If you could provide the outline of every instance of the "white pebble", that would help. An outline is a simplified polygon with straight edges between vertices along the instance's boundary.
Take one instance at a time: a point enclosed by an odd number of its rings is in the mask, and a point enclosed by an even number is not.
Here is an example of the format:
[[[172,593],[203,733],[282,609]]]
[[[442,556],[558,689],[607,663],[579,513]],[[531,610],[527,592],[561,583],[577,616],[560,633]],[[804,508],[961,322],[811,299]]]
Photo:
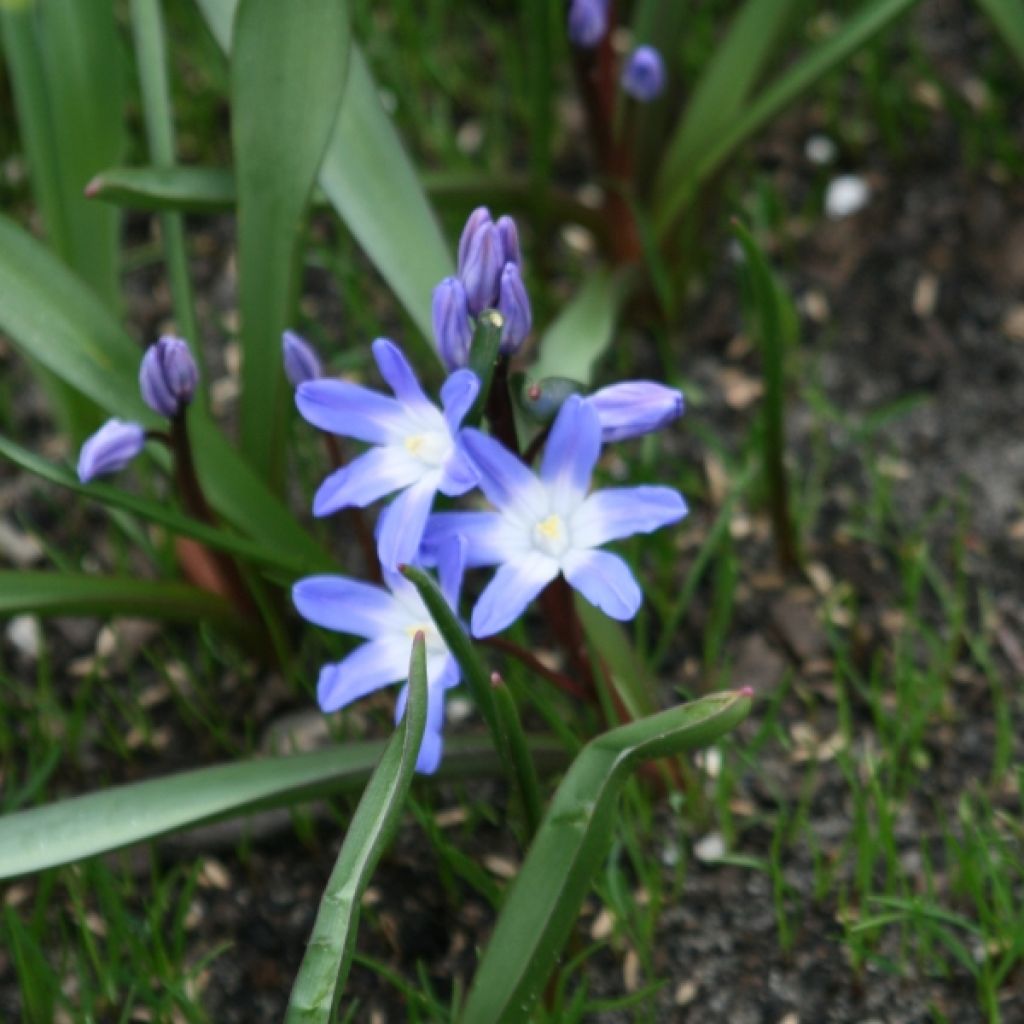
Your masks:
[[[836,143],[829,137],[820,134],[816,134],[809,137],[805,142],[804,153],[808,161],[814,165],[821,166],[832,164],[836,158],[838,151]]]
[[[866,206],[870,196],[870,187],[864,179],[854,175],[842,175],[832,180],[827,187],[824,204],[826,215],[831,219],[838,220],[856,213]]]
[[[6,631],[7,638],[10,643],[26,660],[33,661],[38,660],[41,650],[42,642],[42,633],[39,621],[36,617],[29,615],[21,615],[11,618]]]
[[[696,842],[694,848],[694,853],[698,860],[706,863],[719,861],[723,858],[726,852],[725,838],[719,833],[713,831]]]

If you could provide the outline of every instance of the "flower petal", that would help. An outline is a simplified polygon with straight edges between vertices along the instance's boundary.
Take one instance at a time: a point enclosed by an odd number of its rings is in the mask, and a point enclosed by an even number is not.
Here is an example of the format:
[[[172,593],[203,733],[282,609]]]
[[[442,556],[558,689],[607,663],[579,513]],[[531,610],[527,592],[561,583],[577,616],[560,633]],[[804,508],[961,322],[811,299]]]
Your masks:
[[[689,512],[683,496],[671,488],[659,486],[638,486],[625,488],[613,488],[594,492],[587,497],[572,518],[571,528],[574,546],[581,548],[593,548],[614,540],[640,533],[648,533],[681,519]]]
[[[381,514],[378,530],[378,553],[383,567],[394,570],[400,565],[415,562],[420,546],[424,530],[437,490],[437,474],[432,474],[400,493],[395,499]]]
[[[478,485],[478,476],[475,466],[457,439],[456,448],[445,464],[444,471],[439,484],[439,490],[448,497],[455,497],[464,494]]]
[[[327,664],[322,668],[317,686],[318,703],[324,712],[335,711],[379,688],[406,678],[410,661],[411,643],[405,644],[393,635],[374,639],[360,646],[340,662]]]
[[[538,552],[531,552],[522,559],[502,565],[482,593],[472,613],[471,630],[474,637],[486,637],[502,631],[519,617],[533,598],[558,574],[559,566],[556,560]]]
[[[476,399],[480,388],[480,380],[471,370],[461,369],[451,374],[443,384],[440,394],[445,419],[450,429],[454,434]]]
[[[385,633],[394,622],[398,610],[391,594],[377,586],[337,575],[321,575],[303,578],[292,587],[292,600],[300,615],[313,624],[344,633],[373,638]]]
[[[443,750],[443,733],[445,700],[443,687],[435,685],[431,682],[428,689],[428,702],[426,723],[416,764],[416,771],[422,774],[433,774],[439,765]],[[402,689],[396,703],[395,718],[396,724],[403,719],[408,700],[409,688],[408,683]]]
[[[467,568],[494,565],[513,560],[526,553],[527,545],[521,541],[517,543],[518,535],[501,515],[495,512],[466,512],[457,511],[433,514],[428,521],[423,540],[424,551],[432,561],[439,562],[441,549],[456,535],[465,539],[465,564]]]
[[[388,445],[372,448],[345,466],[329,475],[317,490],[313,505],[313,514],[318,517],[325,516],[347,506],[363,507],[399,489],[406,488],[423,477],[424,466],[397,446]]]
[[[541,478],[551,491],[554,501],[554,510],[565,515],[578,505],[588,490],[592,473],[600,452],[601,442],[601,430],[597,414],[580,396],[572,395],[566,400],[558,414],[547,442],[541,467]]]
[[[533,521],[542,517],[547,511],[547,498],[543,487],[538,479],[526,465],[497,441],[474,429],[466,429],[460,435],[466,450],[478,471],[480,488],[491,502],[500,509],[512,512],[524,520]]]
[[[378,338],[373,342],[372,351],[381,374],[401,404],[409,406],[433,406],[423,391],[412,367],[398,346],[388,338]]]
[[[588,397],[587,401],[597,411],[604,442],[616,441],[634,437],[659,429],[681,416],[684,408],[684,398],[680,391],[657,382],[641,380],[616,383],[601,389]]]
[[[466,553],[467,545],[463,535],[455,535],[444,541],[437,549],[437,575],[440,588],[448,604],[457,616],[462,583],[466,565]]]
[[[401,439],[406,418],[401,404],[394,399],[373,390],[345,381],[321,379],[300,384],[296,391],[296,404],[300,413],[310,424],[323,430],[375,444],[382,444]]]
[[[633,618],[639,609],[643,599],[642,593],[629,568],[621,558],[608,552],[594,550],[590,551],[572,551],[563,560],[563,570],[570,584],[576,589],[591,603],[614,619],[625,620]]]

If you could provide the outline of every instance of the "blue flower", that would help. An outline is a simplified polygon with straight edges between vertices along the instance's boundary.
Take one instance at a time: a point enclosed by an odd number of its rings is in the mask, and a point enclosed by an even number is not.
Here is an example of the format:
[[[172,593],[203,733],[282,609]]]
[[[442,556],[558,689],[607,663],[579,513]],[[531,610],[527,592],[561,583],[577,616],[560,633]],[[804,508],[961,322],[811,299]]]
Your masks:
[[[394,492],[401,492],[382,514],[378,536],[378,552],[383,566],[388,570],[414,561],[436,492],[451,496],[462,494],[475,485],[475,472],[456,439],[458,428],[477,396],[480,381],[470,370],[459,370],[449,376],[441,390],[443,412],[427,399],[407,359],[392,341],[381,338],[372,345],[379,370],[393,392],[394,398],[346,381],[321,379],[300,384],[295,399],[301,415],[315,427],[372,444],[368,451],[326,478],[316,493],[313,506],[314,516],[325,516],[348,506],[363,507]]]
[[[294,388],[307,381],[319,379],[323,374],[321,361],[316,351],[309,342],[291,330],[284,330],[282,337],[282,351],[284,370],[287,378]]]
[[[506,356],[516,352],[528,336],[532,326],[532,311],[530,302],[517,264],[510,261],[505,264],[500,278],[497,308],[504,320],[502,331],[501,350]]]
[[[147,349],[140,364],[139,381],[141,395],[148,406],[162,417],[173,418],[192,401],[198,381],[198,369],[187,343],[183,339],[172,336],[163,336]]]
[[[408,677],[413,639],[418,631],[425,636],[428,692],[428,709],[426,727],[416,766],[419,773],[434,773],[442,755],[445,692],[460,681],[459,666],[446,647],[415,587],[398,573],[384,571],[386,588],[341,576],[309,576],[293,585],[292,599],[300,614],[311,623],[339,632],[361,637],[367,640],[339,662],[323,665],[318,680],[316,696],[323,712],[333,712],[370,693]],[[463,567],[462,544],[448,544],[439,560],[439,583],[451,607],[457,610]],[[396,722],[402,719],[409,691],[406,683],[396,704]]]
[[[607,32],[609,25],[609,0],[572,0],[568,15],[567,28],[570,41],[575,45],[582,48],[591,48],[597,45]]]
[[[628,381],[607,386],[588,396],[587,401],[597,411],[602,433],[602,442],[618,441],[651,432],[669,424],[683,414],[684,400],[680,391],[652,381]]]
[[[114,473],[122,469],[141,452],[145,442],[145,430],[140,424],[115,419],[109,420],[94,434],[83,443],[78,460],[77,470],[80,481],[85,484],[98,476]]]
[[[503,630],[520,616],[532,599],[560,573],[590,602],[620,621],[634,617],[642,602],[642,593],[625,561],[598,548],[605,543],[639,533],[645,533],[681,519],[687,512],[686,502],[674,489],[658,486],[615,488],[587,494],[602,442],[599,417],[588,401],[574,395],[567,399],[559,413],[547,444],[539,477],[498,442],[475,430],[462,431],[464,447],[477,468],[480,487],[497,511],[440,513],[430,517],[424,539],[425,552],[433,557],[453,535],[465,538],[467,567],[497,565],[499,569],[480,597],[472,613],[471,630],[475,637],[485,637]]]
[[[632,53],[623,70],[622,77],[622,88],[626,93],[639,102],[650,102],[657,98],[664,90],[666,79],[664,63],[660,52],[652,46],[640,46]]]
[[[432,320],[435,339],[440,355],[447,369],[451,371],[467,365],[473,336],[473,322],[470,317],[465,289],[458,277],[446,277],[435,288],[432,297]]]

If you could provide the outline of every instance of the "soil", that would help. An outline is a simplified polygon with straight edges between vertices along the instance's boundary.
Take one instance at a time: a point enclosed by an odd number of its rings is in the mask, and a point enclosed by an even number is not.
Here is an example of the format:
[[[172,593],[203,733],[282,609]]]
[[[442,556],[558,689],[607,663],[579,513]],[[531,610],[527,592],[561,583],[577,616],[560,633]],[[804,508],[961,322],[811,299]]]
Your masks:
[[[789,224],[785,278],[803,314],[798,379],[814,375],[826,400],[853,423],[910,394],[921,399],[880,428],[871,444],[848,446],[838,425],[825,440],[836,450],[806,558],[855,595],[859,649],[866,663],[888,643],[887,623],[901,586],[893,553],[867,546],[842,527],[866,498],[875,472],[889,478],[898,518],[916,525],[947,503],[922,530],[940,554],[963,532],[969,589],[992,594],[1004,639],[995,654],[1008,681],[1024,676],[1024,432],[1024,184],[963,158],[958,124],[936,112],[928,133],[898,165],[881,145],[865,146],[854,169],[872,184],[866,209],[844,220]],[[654,998],[657,1020],[741,1024],[905,1024],[982,1021],[973,978],[956,966],[945,976],[928,976],[901,957],[894,933],[883,939],[873,962],[851,964],[838,906],[815,895],[813,854],[801,844],[786,852],[783,864],[791,942],[782,948],[769,874],[700,857],[705,841],[665,807],[650,840],[670,875],[681,857],[686,873],[682,899],[662,911],[654,956],[657,975],[668,982]],[[742,828],[734,854],[767,861],[780,800],[810,787],[807,822],[826,858],[841,851],[852,816],[841,768],[820,746],[839,726],[819,589],[777,572],[764,516],[749,507],[733,528],[741,572],[737,610],[722,656],[736,685],[751,684],[766,702],[780,696],[781,733],[798,741],[810,728],[815,757],[800,757],[799,743],[767,745],[742,773],[734,795]],[[203,971],[198,988],[211,1021],[250,1024],[280,1020],[340,838],[335,812],[320,805],[300,840],[286,814],[268,818],[240,852],[235,831],[206,831],[158,844],[162,864],[204,859],[190,917],[192,961],[228,943]],[[407,821],[378,871],[367,899],[359,949],[417,983],[417,962],[445,1001],[456,978],[466,981],[494,917],[484,901],[456,881],[439,885],[440,865],[417,824]],[[744,400],[742,382],[758,378],[758,354],[742,337],[734,271],[725,264],[691,314],[684,369],[707,399],[682,422],[680,457],[704,465],[703,427],[732,445],[747,435],[759,403]],[[895,826],[901,861],[911,870],[922,844],[935,848],[962,792],[990,783],[995,726],[989,689],[965,666],[953,682],[958,714],[929,744],[928,777],[914,784]],[[142,743],[139,761],[82,759],[59,785],[72,792],[226,757],[212,742],[199,750],[176,701],[167,696],[160,743]],[[818,127],[813,110],[789,120],[758,148],[778,188],[797,208],[816,186],[800,142]],[[99,517],[59,524],[59,502],[0,463],[0,513],[44,527],[85,532]],[[356,962],[348,990],[361,1001],[357,1020],[406,1020],[401,997],[372,970]],[[56,679],[71,691],[63,670],[94,647],[97,623],[57,623],[45,632]],[[819,420],[795,394],[788,420],[789,463],[798,486],[814,452]],[[634,983],[635,964],[625,946],[614,944],[591,960],[591,990],[619,996]],[[517,856],[502,828],[483,824],[452,841],[497,872]],[[224,231],[207,221],[202,227],[210,255],[197,263],[198,284],[211,308],[222,308]],[[959,82],[965,76],[961,52],[945,48],[945,32],[961,7],[934,3],[933,56]],[[432,802],[437,813],[459,808],[469,795],[502,813],[504,794],[498,786],[439,787]],[[303,707],[281,682],[261,680],[258,720],[265,722]],[[22,437],[46,437],[52,430],[32,389],[21,388],[16,413]],[[700,590],[682,631],[680,652],[698,651],[712,596]],[[140,285],[133,302],[140,337],[166,312],[166,296]],[[0,1017],[15,1021],[21,1012],[12,960],[0,951]],[[1024,1020],[1024,973],[1019,968],[1002,989],[1003,1021]],[[708,531],[717,510],[709,501],[693,508],[691,553]],[[132,662],[136,692],[160,685],[158,673],[141,657]],[[241,667],[225,698],[244,710],[252,682]],[[855,706],[858,741],[870,749],[873,731],[866,707]],[[1023,735],[1024,707],[1019,686],[1010,686],[1015,735]],[[8,903],[31,898],[32,881],[7,888]],[[27,670],[5,633],[3,664]],[[738,732],[739,746],[757,736],[757,710]],[[699,667],[683,658],[683,682],[699,688]],[[595,926],[596,902],[589,903],[581,925],[585,933]],[[1000,796],[1009,812],[1020,804],[1009,787]],[[630,1010],[600,1016],[608,1023],[632,1019]],[[148,859],[129,857],[130,869],[146,874]]]

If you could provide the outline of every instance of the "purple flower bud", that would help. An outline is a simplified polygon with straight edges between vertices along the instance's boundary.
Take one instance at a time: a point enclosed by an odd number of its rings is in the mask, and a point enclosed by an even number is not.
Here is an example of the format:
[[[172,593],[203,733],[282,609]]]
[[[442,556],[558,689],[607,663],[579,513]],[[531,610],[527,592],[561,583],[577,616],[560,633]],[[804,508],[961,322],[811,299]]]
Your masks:
[[[145,441],[144,427],[136,423],[110,419],[94,434],[85,441],[80,452],[77,471],[81,483],[87,483],[97,476],[114,473],[122,469],[141,452]]]
[[[649,381],[628,381],[605,387],[587,398],[587,402],[597,411],[602,433],[602,442],[617,441],[642,435],[658,429],[672,422],[682,414],[684,407],[683,393],[658,383]]]
[[[609,26],[609,0],[572,0],[568,17],[568,33],[570,41],[576,46],[583,48],[594,48],[607,33]]]
[[[323,374],[321,361],[317,353],[310,343],[293,331],[285,330],[282,336],[282,346],[284,370],[288,381],[296,388],[304,382],[321,378]]]
[[[480,225],[470,240],[464,263],[459,267],[459,276],[465,289],[470,313],[475,316],[484,310],[493,307],[497,299],[501,274],[504,262],[502,242],[495,224],[487,222]]]
[[[182,339],[171,336],[163,336],[146,350],[140,368],[139,381],[142,397],[149,407],[160,415],[171,418],[191,402],[198,382],[198,370],[187,343]]]
[[[521,267],[521,253],[517,228],[514,220],[509,215],[502,215],[495,224],[501,241],[503,256],[506,263],[511,262]]]
[[[469,315],[466,293],[461,281],[455,277],[447,277],[434,289],[432,301],[432,318],[435,340],[446,368],[450,371],[467,365],[473,334],[473,326]]]
[[[489,225],[493,223],[490,211],[486,206],[480,206],[473,210],[467,219],[459,240],[457,257],[458,273],[461,274],[466,261],[471,243],[477,232],[483,225]]]
[[[529,334],[532,324],[532,312],[530,302],[518,266],[513,262],[506,262],[501,275],[497,308],[504,318],[500,351],[509,356],[518,349]]]
[[[666,79],[664,63],[659,51],[650,46],[640,46],[631,55],[623,70],[621,82],[623,90],[630,96],[640,102],[649,102],[657,98],[664,90]]]

